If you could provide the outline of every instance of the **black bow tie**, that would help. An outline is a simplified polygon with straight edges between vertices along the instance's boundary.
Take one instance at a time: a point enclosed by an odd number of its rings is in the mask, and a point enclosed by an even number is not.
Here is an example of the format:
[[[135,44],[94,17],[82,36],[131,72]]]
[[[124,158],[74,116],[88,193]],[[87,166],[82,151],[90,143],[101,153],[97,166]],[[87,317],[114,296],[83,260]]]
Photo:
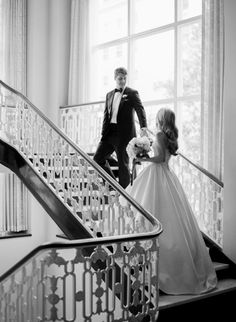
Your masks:
[[[120,92],[121,93],[122,92],[122,88],[118,89],[116,87],[115,92]]]

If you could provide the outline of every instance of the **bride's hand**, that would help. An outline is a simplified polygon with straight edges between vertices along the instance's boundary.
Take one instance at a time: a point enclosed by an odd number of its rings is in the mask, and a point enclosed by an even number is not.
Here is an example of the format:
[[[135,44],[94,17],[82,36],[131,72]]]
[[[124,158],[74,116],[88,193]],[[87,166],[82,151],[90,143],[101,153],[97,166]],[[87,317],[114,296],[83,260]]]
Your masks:
[[[142,158],[137,158],[137,156],[134,160],[134,163],[137,164],[141,164],[142,160]]]

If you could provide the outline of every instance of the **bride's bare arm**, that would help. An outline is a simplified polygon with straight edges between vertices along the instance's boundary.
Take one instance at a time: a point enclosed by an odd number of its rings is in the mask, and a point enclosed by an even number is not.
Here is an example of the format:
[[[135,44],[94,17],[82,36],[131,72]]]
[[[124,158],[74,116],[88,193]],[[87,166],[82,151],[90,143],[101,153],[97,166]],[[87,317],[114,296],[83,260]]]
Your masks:
[[[157,133],[157,154],[154,155],[154,157],[146,158],[141,158],[137,160],[143,162],[161,163],[165,161],[165,136],[162,132],[158,132],[160,133]]]

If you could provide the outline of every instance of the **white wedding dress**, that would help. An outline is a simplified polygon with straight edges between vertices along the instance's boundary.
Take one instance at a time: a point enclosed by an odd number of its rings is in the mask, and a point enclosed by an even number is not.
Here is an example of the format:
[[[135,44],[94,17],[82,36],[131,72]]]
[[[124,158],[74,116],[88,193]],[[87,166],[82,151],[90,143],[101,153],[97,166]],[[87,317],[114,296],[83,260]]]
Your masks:
[[[168,294],[198,294],[210,291],[216,287],[217,283],[217,279],[215,271],[194,215],[181,185],[178,179],[174,173],[169,167],[168,163],[171,155],[167,149],[165,152],[165,162],[161,163],[150,163],[137,177],[134,181],[132,187],[130,184],[126,189],[129,194],[160,221],[163,227],[163,231],[159,237],[160,252],[159,263],[159,288],[164,292]],[[157,155],[157,140],[153,144],[154,155]]]

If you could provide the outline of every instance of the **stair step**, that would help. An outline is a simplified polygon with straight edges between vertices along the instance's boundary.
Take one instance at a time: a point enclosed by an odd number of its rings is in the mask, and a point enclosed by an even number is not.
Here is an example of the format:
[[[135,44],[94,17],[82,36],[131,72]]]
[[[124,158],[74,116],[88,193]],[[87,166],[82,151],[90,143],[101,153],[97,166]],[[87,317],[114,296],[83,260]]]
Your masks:
[[[218,284],[216,289],[208,293],[197,295],[167,295],[161,294],[159,300],[159,311],[171,308],[196,301],[197,301],[215,296],[233,291],[236,291],[236,279],[230,278],[226,278],[228,279],[220,280],[219,279]]]
[[[229,268],[230,265],[226,263],[214,262],[213,263],[214,267],[216,271],[224,270]]]

